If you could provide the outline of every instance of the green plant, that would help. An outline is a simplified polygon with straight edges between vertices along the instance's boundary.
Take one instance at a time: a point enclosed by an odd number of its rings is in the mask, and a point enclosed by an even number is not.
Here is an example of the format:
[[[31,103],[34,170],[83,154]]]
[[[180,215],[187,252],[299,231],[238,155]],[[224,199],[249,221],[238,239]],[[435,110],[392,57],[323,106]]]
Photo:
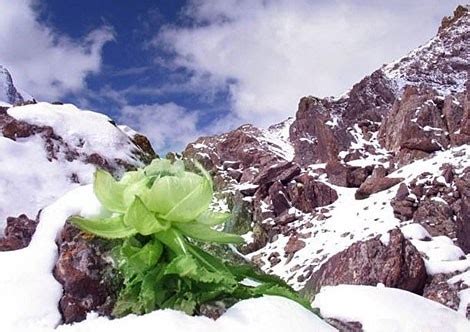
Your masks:
[[[142,170],[126,172],[118,182],[107,172],[99,170],[95,173],[94,186],[95,194],[104,207],[110,212],[108,218],[94,220],[77,217],[72,218],[72,222],[83,230],[104,238],[115,239],[123,239],[122,243],[113,249],[119,271],[123,278],[123,285],[112,314],[119,317],[131,313],[141,314],[150,312],[156,309],[169,308],[181,310],[189,314],[194,314],[200,305],[212,301],[224,299],[240,300],[266,294],[284,296],[296,301],[310,309],[309,303],[278,278],[258,272],[248,265],[232,265],[202,249],[197,244],[207,242],[225,244],[238,244],[244,242],[240,236],[213,230],[214,226],[222,224],[229,218],[231,214],[214,212],[208,209],[213,196],[212,181],[208,173],[201,166],[196,165],[202,175],[186,171],[182,161],[155,160]]]

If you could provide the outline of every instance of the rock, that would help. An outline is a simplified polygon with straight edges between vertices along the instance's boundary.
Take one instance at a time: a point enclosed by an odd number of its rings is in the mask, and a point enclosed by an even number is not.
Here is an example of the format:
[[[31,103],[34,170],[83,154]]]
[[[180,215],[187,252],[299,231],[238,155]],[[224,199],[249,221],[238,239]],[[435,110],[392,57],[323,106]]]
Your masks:
[[[279,180],[269,187],[269,196],[271,199],[274,212],[277,217],[290,208],[290,203],[288,200],[288,196],[287,192],[285,188]]]
[[[354,187],[358,188],[367,178],[368,176],[372,174],[374,167],[372,166],[361,167],[357,167],[341,164],[338,160],[334,160],[328,162],[325,167],[326,172],[328,176],[329,182],[335,185],[347,187]]]
[[[332,129],[326,123],[330,118],[329,111],[320,99],[312,97],[305,97],[300,100],[294,123],[290,126],[290,141],[294,143],[295,155],[294,160],[302,166],[306,166],[313,163],[326,162],[336,158],[339,151],[338,143]]]
[[[315,208],[328,205],[334,202],[338,197],[336,191],[324,183],[317,181],[311,176],[305,173],[296,178],[294,183],[290,183],[287,188],[287,190],[293,206],[304,212],[312,212]]]
[[[424,297],[442,304],[454,310],[458,310],[459,306],[460,299],[458,293],[460,290],[458,284],[454,284],[448,283],[449,276],[444,274],[437,274],[433,276],[430,276],[428,281],[424,289],[423,295]]]
[[[442,20],[441,25],[439,28],[438,32],[441,33],[443,32],[451,26],[458,20],[462,17],[468,14],[469,8],[461,5],[459,5],[455,10],[453,14],[453,16],[444,17]]]
[[[456,226],[453,220],[453,212],[450,206],[443,202],[427,199],[423,199],[420,203],[413,216],[413,220],[419,223],[433,236],[445,235],[452,239],[456,237]]]
[[[424,262],[416,248],[403,235],[399,230],[391,230],[389,243],[385,246],[380,240],[380,236],[366,241],[357,242],[345,250],[329,258],[311,277],[307,282],[303,291],[307,294],[313,295],[323,286],[344,284],[367,285],[376,285],[381,282],[386,286],[407,290],[421,295],[427,278]]]
[[[456,219],[455,223],[456,231],[457,243],[466,254],[470,253],[470,167],[467,167],[463,173],[460,177],[455,179],[455,183],[460,197],[460,199],[456,205],[456,211],[454,211],[456,215]]]
[[[262,169],[255,179],[253,180],[253,184],[257,185],[262,184],[269,184],[278,181],[285,183],[289,182],[292,179],[296,176],[300,174],[300,168],[298,165],[291,162],[281,162],[269,166]]]
[[[404,91],[402,99],[395,102],[389,115],[382,123],[379,132],[379,139],[383,146],[397,154],[398,160],[402,163],[407,163],[417,158],[433,152],[447,148],[449,144],[446,125],[443,120],[442,107],[441,103],[433,90],[419,87],[409,86]]]
[[[302,240],[298,238],[299,237],[295,235],[290,237],[284,249],[284,250],[287,255],[293,254],[302,249],[305,247],[305,242]]]
[[[81,232],[75,227],[67,222],[57,239],[58,251],[58,257],[53,272],[54,276],[63,286],[64,292],[59,303],[59,308],[63,318],[63,322],[67,324],[84,320],[88,312],[94,311],[101,315],[110,316],[120,285],[119,279],[115,277],[108,255],[112,245],[111,242],[92,237]]]
[[[28,246],[36,229],[39,220],[32,220],[28,218],[25,214],[22,214],[17,217],[7,217],[7,224],[4,231],[4,237],[0,237],[0,251],[8,251],[17,250]]]
[[[339,331],[344,332],[361,332],[363,331],[362,324],[359,322],[345,322],[337,319],[331,318],[325,318],[324,320],[329,324],[338,329]]]
[[[358,189],[355,194],[355,199],[363,199],[368,198],[372,194],[388,189],[403,181],[403,178],[388,178],[390,177],[376,178],[370,177],[364,182],[362,184]]]

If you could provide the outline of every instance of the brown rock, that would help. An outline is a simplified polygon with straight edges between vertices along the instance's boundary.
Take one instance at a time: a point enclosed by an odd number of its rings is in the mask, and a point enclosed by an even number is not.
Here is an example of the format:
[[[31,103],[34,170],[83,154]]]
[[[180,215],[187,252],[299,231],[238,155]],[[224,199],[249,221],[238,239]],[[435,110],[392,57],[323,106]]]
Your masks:
[[[269,191],[269,196],[271,199],[274,212],[277,217],[290,208],[290,203],[288,200],[288,196],[287,192],[285,188],[280,181],[276,181],[273,185],[270,186]]]
[[[376,178],[370,177],[359,187],[355,194],[355,199],[364,199],[369,197],[370,195],[390,188],[404,180],[403,178],[388,178],[390,177]]]
[[[336,191],[324,183],[317,181],[311,176],[305,173],[296,178],[296,182],[288,184],[287,190],[293,206],[304,212],[312,212],[315,208],[328,205],[334,202],[338,197]]]
[[[305,243],[304,241],[298,238],[299,237],[295,235],[290,237],[284,249],[284,250],[287,255],[296,253],[298,251],[304,248],[306,244]]]
[[[291,162],[280,162],[263,168],[257,176],[253,181],[253,184],[267,184],[279,181],[284,183],[288,182],[300,173],[300,168],[298,165]]]
[[[101,315],[110,316],[120,285],[116,285],[111,279],[111,274],[112,268],[110,264],[106,259],[106,251],[110,249],[110,243],[86,235],[73,226],[67,223],[59,235],[57,241],[59,251],[59,255],[53,271],[55,277],[63,286],[64,292],[59,304],[59,308],[62,314],[64,323],[78,322],[84,320],[88,312],[95,311]]]
[[[25,214],[21,214],[20,216],[16,217],[7,217],[7,224],[4,231],[4,237],[0,237],[0,251],[8,251],[17,250],[28,246],[36,229],[39,220],[32,220],[28,218]]]
[[[362,285],[374,285],[381,283],[388,287],[398,288],[421,294],[427,278],[424,262],[416,248],[407,240],[399,230],[395,229],[390,232],[390,240],[387,246],[380,241],[380,236],[363,242],[357,242],[347,249],[331,257],[318,269],[306,283],[304,292],[308,294],[315,294],[322,286],[329,285],[349,284]]]

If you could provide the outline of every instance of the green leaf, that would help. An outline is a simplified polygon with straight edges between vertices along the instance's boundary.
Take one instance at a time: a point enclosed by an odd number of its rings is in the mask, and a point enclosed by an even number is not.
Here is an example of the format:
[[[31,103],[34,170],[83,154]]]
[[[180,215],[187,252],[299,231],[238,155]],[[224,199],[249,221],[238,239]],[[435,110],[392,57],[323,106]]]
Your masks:
[[[163,252],[163,246],[160,241],[154,239],[141,247],[139,242],[133,238],[124,241],[120,251],[120,263],[125,276],[131,277],[132,275],[144,272],[148,270],[157,264]]]
[[[175,253],[178,255],[186,255],[188,252],[188,245],[186,241],[179,231],[172,227],[167,230],[160,232],[154,234],[154,237],[159,240],[168,247]]]
[[[145,174],[143,170],[141,169],[140,169],[136,171],[131,171],[125,172],[119,181],[119,183],[126,186],[137,182],[141,180],[145,177]]]
[[[230,219],[231,215],[230,213],[215,212],[208,209],[198,216],[197,220],[196,218],[196,223],[211,226],[222,224],[226,222]]]
[[[107,172],[103,170],[97,169],[94,176],[94,192],[96,196],[103,206],[109,210],[115,212],[124,212],[126,209],[123,198],[123,192],[125,187],[114,179],[112,175]]]
[[[147,176],[152,176],[166,174],[171,174],[170,169],[171,171],[171,161],[167,159],[154,159],[149,165],[144,168],[144,171]]]
[[[172,224],[182,232],[185,235],[192,238],[203,241],[221,243],[232,243],[237,244],[244,243],[244,239],[239,235],[222,232],[211,229],[210,226],[193,223],[183,223],[185,224],[177,223]]]
[[[196,174],[188,172],[183,172],[181,176],[167,176],[156,179],[150,191],[141,197],[149,210],[159,213],[166,220],[181,222],[188,222],[194,220],[203,212],[207,209],[211,201],[213,193],[211,183],[205,178]]]
[[[199,265],[197,260],[190,255],[180,255],[175,258],[169,263],[165,269],[165,275],[175,274],[179,276],[184,278],[188,278],[198,282],[207,283],[225,283],[228,285],[236,285],[236,280],[230,276],[222,273],[214,272],[210,271],[203,267]]]
[[[148,210],[140,198],[137,195],[129,208],[124,216],[124,222],[125,224],[134,228],[142,235],[148,235],[166,230],[171,226],[167,221],[162,220],[158,220],[153,213]]]
[[[123,221],[122,215],[109,218],[96,220],[90,219],[86,219],[79,217],[72,217],[71,222],[82,230],[89,232],[100,237],[111,239],[121,238],[125,238],[136,234],[137,232],[134,228],[127,226]]]

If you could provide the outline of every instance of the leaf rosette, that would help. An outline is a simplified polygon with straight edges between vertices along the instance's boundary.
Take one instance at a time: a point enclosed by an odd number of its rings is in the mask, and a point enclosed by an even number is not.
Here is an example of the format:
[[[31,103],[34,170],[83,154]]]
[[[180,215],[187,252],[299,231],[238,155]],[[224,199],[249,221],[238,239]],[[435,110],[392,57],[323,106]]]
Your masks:
[[[201,243],[236,244],[244,243],[241,236],[215,230],[214,226],[225,223],[231,214],[212,211],[209,207],[213,196],[213,185],[210,175],[199,164],[195,164],[200,174],[186,171],[182,160],[173,162],[157,159],[143,169],[127,172],[118,180],[104,170],[97,170],[94,177],[94,193],[103,206],[109,211],[110,217],[102,219],[87,219],[76,216],[72,218],[72,223],[85,231],[100,237],[111,239],[122,239],[122,243],[113,249],[119,271],[123,279],[123,285],[113,311],[114,316],[122,316],[129,313],[141,314],[164,308],[178,309],[194,315],[201,304],[228,298],[238,300],[267,294],[284,296],[295,300],[310,309],[310,304],[278,278],[257,272],[250,266],[234,266],[198,247]],[[242,282],[246,279],[251,280],[251,287]]]

